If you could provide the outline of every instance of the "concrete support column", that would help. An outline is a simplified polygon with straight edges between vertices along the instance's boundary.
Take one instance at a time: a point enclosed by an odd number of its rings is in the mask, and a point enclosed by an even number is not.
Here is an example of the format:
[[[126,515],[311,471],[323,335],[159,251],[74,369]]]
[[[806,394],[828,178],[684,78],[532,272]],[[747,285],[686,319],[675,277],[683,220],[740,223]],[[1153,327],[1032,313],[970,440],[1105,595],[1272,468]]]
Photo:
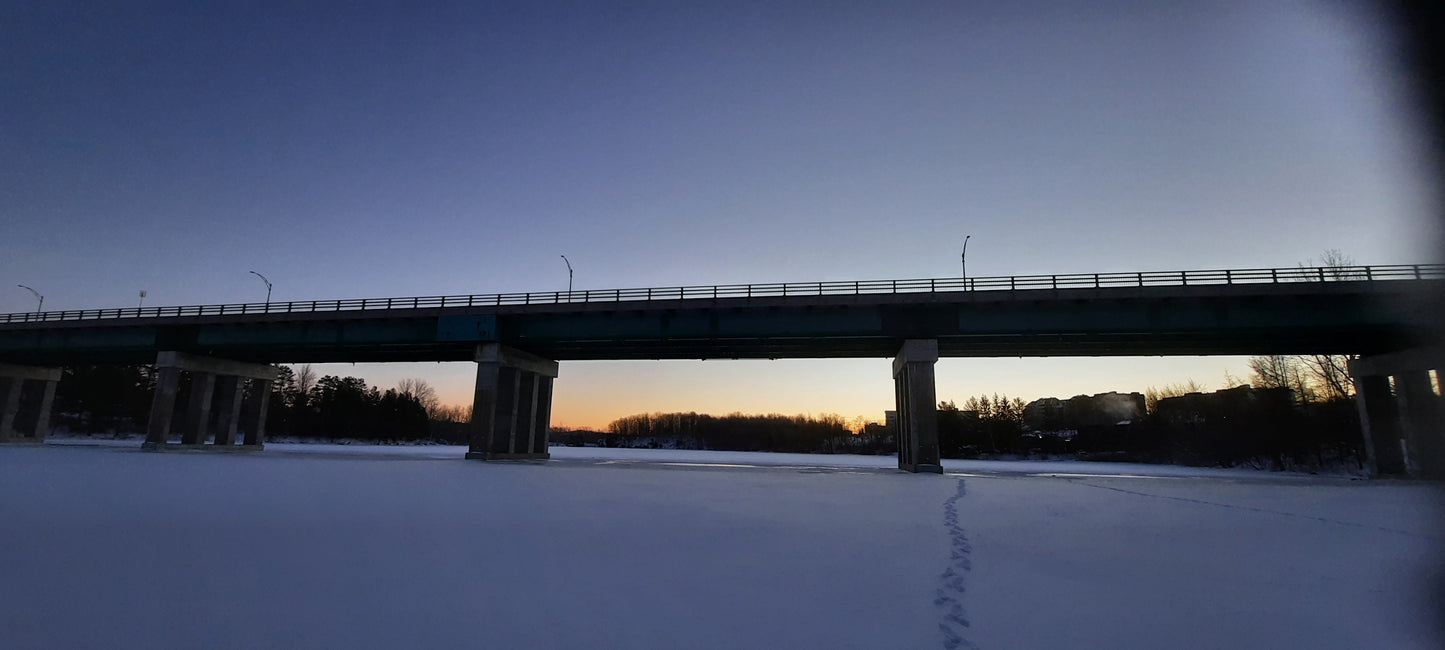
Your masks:
[[[0,363],[0,442],[43,442],[49,430],[50,413],[53,403],[56,386],[62,375],[60,368],[33,367]],[[42,391],[39,399],[23,400],[23,393],[28,386],[32,391],[38,389]],[[22,414],[27,404],[35,408],[34,412]],[[16,430],[17,423],[23,423],[25,430]]]
[[[217,375],[207,372],[192,372],[191,392],[182,431],[182,445],[196,445],[205,444],[208,438],[211,410]]]
[[[178,389],[181,369],[174,367],[158,367],[155,390],[147,428],[147,438],[143,447],[149,449],[154,449],[166,445],[170,431]]]
[[[937,404],[935,391],[934,366],[938,358],[937,340],[906,340],[893,361],[893,374],[895,382],[895,401],[898,418],[898,429],[895,433],[899,450],[899,469],[911,472],[942,473],[937,428]]]
[[[1404,475],[1420,478],[1445,478],[1445,404],[1434,388],[1431,373],[1445,371],[1445,347],[1436,346],[1405,349],[1353,359],[1348,366],[1356,387],[1357,399],[1367,450],[1372,453],[1372,475]],[[1394,391],[1389,390],[1388,381],[1394,377]]]
[[[1354,379],[1356,398],[1370,476],[1403,475],[1406,471],[1401,446],[1401,439],[1394,396],[1391,391],[1388,376],[1358,376]]]
[[[18,415],[24,380],[18,377],[0,377],[0,441],[9,441],[12,437],[13,426]]]
[[[217,378],[217,402],[215,406],[216,414],[215,444],[224,446],[234,444],[237,431],[245,386],[242,378],[228,375]]]
[[[534,428],[532,438],[532,447],[533,453],[542,453],[550,455],[548,451],[553,377],[536,374],[535,405]]]
[[[58,381],[45,381],[43,385],[43,391],[33,438],[37,442],[43,442],[49,431],[49,423]]]
[[[469,449],[465,458],[487,460],[496,426],[495,420],[499,411],[498,402],[503,397],[499,394],[504,385],[502,367],[498,364],[479,361],[474,391],[474,400],[469,439]]]
[[[247,429],[244,441],[245,446],[250,447],[261,448],[264,444],[265,435],[272,381],[265,379],[254,379],[253,383],[255,406],[255,418],[253,426]]]
[[[533,434],[536,429],[536,394],[537,374],[519,370],[516,373],[516,385],[514,391],[514,404],[511,417],[511,425],[513,433],[508,440],[508,453],[515,455],[533,455]],[[545,453],[547,449],[540,450]]]
[[[478,369],[474,400],[468,459],[495,460],[549,459],[548,444],[553,379],[558,375],[558,363],[522,351],[491,343],[478,346],[476,354]]]
[[[260,449],[262,445],[270,382],[276,378],[276,369],[268,365],[205,357],[173,351],[162,351],[157,356],[157,384],[152,406],[145,449],[158,450],[167,448],[181,371],[192,373],[192,386],[183,426],[181,448]],[[244,445],[235,445],[244,392],[243,378],[256,381],[258,421],[254,427],[248,427]],[[214,397],[219,387],[220,398],[215,406],[217,411],[215,445],[206,446]]]
[[[1437,455],[1441,434],[1437,413],[1438,396],[1434,394],[1428,371],[1412,370],[1395,374],[1397,395],[1406,450],[1405,469],[1411,477],[1435,477],[1440,475],[1442,469],[1431,462]]]

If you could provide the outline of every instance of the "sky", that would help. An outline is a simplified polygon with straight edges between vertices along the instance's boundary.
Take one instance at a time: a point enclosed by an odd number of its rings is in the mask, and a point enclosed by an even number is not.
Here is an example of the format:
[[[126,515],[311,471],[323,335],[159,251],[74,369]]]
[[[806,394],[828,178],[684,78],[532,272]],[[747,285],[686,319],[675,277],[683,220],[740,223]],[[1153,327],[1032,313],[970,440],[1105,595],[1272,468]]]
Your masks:
[[[205,3],[21,2],[0,9],[0,313],[34,310],[37,289],[50,309],[81,309],[145,305],[263,301],[269,277],[273,301],[556,290],[567,288],[566,254],[577,289],[958,276],[965,235],[969,276],[1292,266],[1336,248],[1363,265],[1433,261],[1438,240],[1423,142],[1392,56],[1392,34],[1367,8],[1336,2],[1053,2]],[[556,387],[553,425],[594,426],[641,411],[832,413],[880,418],[893,401],[888,359],[671,362],[564,362]],[[942,400],[996,392],[1032,399],[1193,381],[1220,388],[1227,372],[1247,379],[1243,358],[945,359],[936,368]],[[322,373],[359,375],[385,388],[406,376],[428,379],[449,403],[470,402],[471,364],[318,365]]]

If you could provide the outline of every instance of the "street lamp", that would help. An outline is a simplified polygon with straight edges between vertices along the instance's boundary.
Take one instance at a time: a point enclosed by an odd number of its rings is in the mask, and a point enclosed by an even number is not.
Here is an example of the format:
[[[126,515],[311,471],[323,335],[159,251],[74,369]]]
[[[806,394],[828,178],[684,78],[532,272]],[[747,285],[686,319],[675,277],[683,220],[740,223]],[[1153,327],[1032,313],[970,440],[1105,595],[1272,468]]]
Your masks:
[[[961,258],[962,270],[962,274],[965,284],[965,289],[967,289],[966,257],[966,250],[968,241],[971,237],[971,235],[966,235],[963,246]]]
[[[563,259],[567,266],[569,274],[569,283],[568,287],[569,301],[572,292],[572,288],[573,270],[570,264],[565,255],[561,255],[562,260]]]
[[[263,281],[267,287],[267,291],[266,304],[269,306],[272,288],[272,283],[264,276],[260,274],[253,270],[248,272],[255,275]]]
[[[43,304],[44,296],[34,289],[24,285],[16,285],[19,287],[30,291],[38,300],[37,312],[43,311]]]

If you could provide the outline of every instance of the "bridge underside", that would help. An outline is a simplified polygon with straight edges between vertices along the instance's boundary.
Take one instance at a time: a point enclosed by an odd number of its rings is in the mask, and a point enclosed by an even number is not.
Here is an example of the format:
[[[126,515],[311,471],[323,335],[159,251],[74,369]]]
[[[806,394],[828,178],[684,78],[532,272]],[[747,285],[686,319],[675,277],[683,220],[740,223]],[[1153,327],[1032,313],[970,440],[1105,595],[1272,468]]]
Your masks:
[[[1224,341],[1192,332],[1152,333],[971,335],[937,337],[938,351],[941,357],[1172,356],[1350,353],[1380,354],[1405,348],[1412,339],[1406,331],[1369,346],[1371,339],[1380,339],[1378,331],[1345,331],[1324,332],[1283,342],[1277,332],[1240,333]],[[896,337],[770,337],[731,339],[550,340],[521,342],[517,347],[557,361],[592,360],[891,358],[904,339]],[[443,342],[415,344],[338,344],[326,346],[277,346],[259,350],[250,346],[195,346],[184,348],[194,353],[256,363],[464,362],[473,360],[476,342],[457,344]],[[63,351],[6,354],[7,360],[33,365],[114,364],[148,364],[154,360],[154,351],[70,348]],[[1346,348],[1338,342],[1350,339],[1366,343]]]
[[[1313,339],[1300,338],[1284,343],[1276,332],[1252,333],[1241,332],[1227,340],[1217,340],[1200,332],[1151,333],[1147,332],[1012,334],[936,336],[939,356],[949,357],[1230,355],[1241,354],[1242,347],[1257,351],[1252,354],[1284,354],[1339,346],[1331,343],[1347,338],[1366,339],[1377,332],[1327,332]],[[794,358],[887,358],[895,356],[904,337],[772,337],[764,339],[688,339],[609,341],[604,348],[595,342],[565,340],[528,343],[527,348],[549,357],[566,360],[649,359],[771,359]]]
[[[1415,293],[1386,291],[1370,283],[1332,282],[1290,287],[1279,285],[1153,289],[1048,290],[887,296],[733,299],[296,313],[121,319],[0,325],[0,361],[40,366],[82,363],[150,363],[161,349],[260,363],[471,361],[477,344],[498,343],[555,360],[892,357],[905,340],[937,340],[940,355],[945,357],[1320,354],[1380,354],[1423,344],[1412,333],[1422,318],[1411,305]],[[1428,282],[1412,287],[1417,294],[1445,288]]]

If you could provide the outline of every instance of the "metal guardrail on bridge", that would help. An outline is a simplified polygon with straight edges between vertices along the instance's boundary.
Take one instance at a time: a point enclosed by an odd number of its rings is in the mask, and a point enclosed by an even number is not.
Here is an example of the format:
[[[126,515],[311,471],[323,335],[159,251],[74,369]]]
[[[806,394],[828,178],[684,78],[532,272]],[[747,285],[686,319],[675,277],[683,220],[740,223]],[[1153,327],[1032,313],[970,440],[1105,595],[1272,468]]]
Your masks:
[[[751,284],[461,295],[147,307],[14,313],[0,315],[0,323],[18,323],[107,319],[324,312],[455,307],[761,297],[820,296],[1054,289],[1288,283],[1331,281],[1376,281],[1445,279],[1445,264],[1404,265],[1141,272],[951,278]]]

